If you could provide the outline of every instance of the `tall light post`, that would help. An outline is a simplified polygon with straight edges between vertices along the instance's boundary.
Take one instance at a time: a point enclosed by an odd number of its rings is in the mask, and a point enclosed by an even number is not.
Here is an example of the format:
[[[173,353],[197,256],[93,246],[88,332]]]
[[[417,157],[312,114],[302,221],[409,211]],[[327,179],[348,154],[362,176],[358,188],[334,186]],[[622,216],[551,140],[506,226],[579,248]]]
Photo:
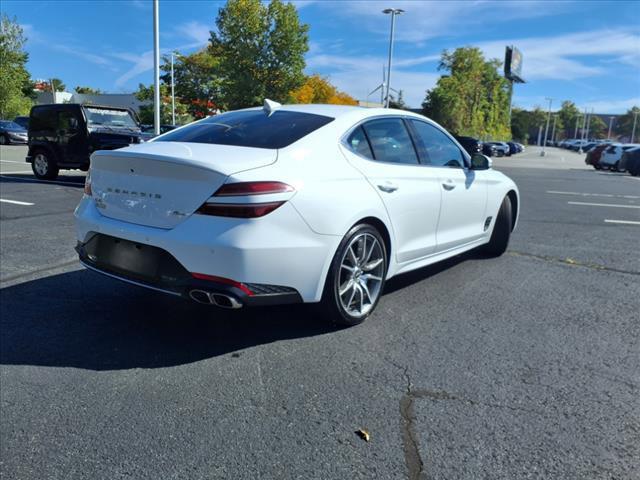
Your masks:
[[[582,146],[583,142],[584,144],[585,137],[586,127],[588,120],[588,115],[586,107],[585,109],[583,119],[583,126],[581,134],[581,141],[579,145],[578,153],[582,154],[583,153]]]
[[[175,94],[174,71],[174,57],[175,53],[171,51],[171,89],[172,111],[172,125],[176,125],[175,112]]]
[[[400,9],[386,8],[388,9],[383,10],[383,14],[391,14],[391,27],[388,57],[387,75],[386,82],[386,89],[385,108],[389,108],[390,94],[390,82],[392,57],[393,49],[393,45],[395,25],[395,16],[404,13],[404,10]]]
[[[159,0],[153,0],[153,14],[154,60],[154,131],[155,135],[160,135],[160,75],[159,70],[160,62],[159,39]]]
[[[557,114],[554,114],[553,117],[554,118],[552,131],[551,140],[552,144],[556,145],[555,144],[555,138],[556,124],[558,116]]]
[[[631,143],[633,143],[634,142],[636,126],[638,113],[636,110],[634,113],[634,120],[632,130],[631,139]]]
[[[579,119],[580,120],[582,116],[579,112],[576,117],[576,122],[574,136],[574,137],[572,138],[577,139],[577,135],[579,123]]]
[[[540,152],[541,157],[546,155],[546,146],[548,134],[549,125],[550,121],[551,113],[552,98],[547,97],[546,99],[549,101],[548,113],[545,130],[544,140],[541,153]]]
[[[609,126],[607,138],[609,140],[611,139],[612,125],[613,121],[615,117],[614,116],[610,116]]]

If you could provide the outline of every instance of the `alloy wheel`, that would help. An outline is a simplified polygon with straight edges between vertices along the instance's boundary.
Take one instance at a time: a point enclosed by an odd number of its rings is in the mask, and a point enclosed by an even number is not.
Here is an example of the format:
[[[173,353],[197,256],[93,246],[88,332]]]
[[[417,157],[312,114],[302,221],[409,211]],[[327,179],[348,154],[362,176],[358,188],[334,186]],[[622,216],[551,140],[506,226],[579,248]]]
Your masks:
[[[37,153],[34,159],[34,168],[38,174],[42,176],[46,176],[49,170],[49,166],[48,161],[45,155],[41,153]]]
[[[376,303],[381,291],[385,267],[384,250],[376,237],[369,233],[363,233],[353,238],[346,249],[341,260],[336,287],[339,300],[342,307],[348,315],[354,318],[360,318],[367,315]]]

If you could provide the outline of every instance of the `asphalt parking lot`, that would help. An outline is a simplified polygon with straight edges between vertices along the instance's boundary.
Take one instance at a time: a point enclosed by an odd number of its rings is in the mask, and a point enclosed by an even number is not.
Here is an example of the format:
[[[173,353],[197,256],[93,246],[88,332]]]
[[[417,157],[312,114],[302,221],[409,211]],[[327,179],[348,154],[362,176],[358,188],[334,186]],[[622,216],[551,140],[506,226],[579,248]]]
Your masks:
[[[472,253],[391,280],[376,312],[364,325],[335,331],[302,307],[225,312],[135,288],[81,269],[75,260],[72,212],[82,193],[84,173],[64,173],[57,182],[35,182],[23,160],[25,147],[1,147],[0,160],[0,475],[8,479],[106,478],[193,479],[199,478],[438,479],[479,478],[632,479],[640,470],[640,178],[586,168],[581,155],[550,148],[542,159],[537,148],[493,163],[517,182],[523,199],[520,221],[507,254],[495,260]],[[355,435],[359,428],[370,432],[369,443]]]

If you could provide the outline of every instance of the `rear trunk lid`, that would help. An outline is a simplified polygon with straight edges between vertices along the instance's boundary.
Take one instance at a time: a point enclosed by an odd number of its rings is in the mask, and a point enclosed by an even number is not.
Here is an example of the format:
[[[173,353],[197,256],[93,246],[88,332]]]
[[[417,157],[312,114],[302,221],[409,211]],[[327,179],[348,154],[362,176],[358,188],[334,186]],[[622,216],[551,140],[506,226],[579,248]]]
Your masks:
[[[205,144],[170,142],[151,142],[113,151],[96,151],[91,158],[91,185],[94,199],[103,216],[141,225],[170,229],[175,227],[196,211],[225,181],[228,176],[237,172],[266,166],[275,162],[277,157],[277,150]]]

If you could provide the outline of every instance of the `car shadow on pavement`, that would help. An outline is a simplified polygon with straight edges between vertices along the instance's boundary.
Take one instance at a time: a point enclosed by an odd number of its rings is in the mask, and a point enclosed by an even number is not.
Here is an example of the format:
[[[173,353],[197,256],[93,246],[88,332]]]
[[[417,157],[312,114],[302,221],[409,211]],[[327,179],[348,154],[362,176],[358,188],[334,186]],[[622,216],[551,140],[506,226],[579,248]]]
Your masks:
[[[338,329],[308,305],[269,307],[232,311],[202,305],[120,282],[86,270],[78,270],[29,281],[0,290],[0,364],[69,367],[93,370],[113,370],[139,368],[160,368],[180,365],[235,352],[249,347],[290,339],[330,334]],[[469,259],[482,258],[479,254],[469,253],[390,279],[383,294],[388,294],[428,278]]]
[[[80,270],[26,282],[0,290],[0,364],[69,367],[94,370],[113,370],[137,368],[159,368],[185,364],[238,351],[248,347],[288,339],[326,334],[336,330],[330,323],[310,315],[310,309],[304,306],[275,307],[230,311],[204,305],[125,284],[85,270]]]
[[[35,183],[50,184],[54,184],[66,186],[83,188],[85,181],[85,175],[60,175],[54,180],[41,180],[30,174],[16,174],[8,172],[10,173],[0,173],[0,183],[5,183],[9,184],[14,183],[21,183],[30,184]]]

